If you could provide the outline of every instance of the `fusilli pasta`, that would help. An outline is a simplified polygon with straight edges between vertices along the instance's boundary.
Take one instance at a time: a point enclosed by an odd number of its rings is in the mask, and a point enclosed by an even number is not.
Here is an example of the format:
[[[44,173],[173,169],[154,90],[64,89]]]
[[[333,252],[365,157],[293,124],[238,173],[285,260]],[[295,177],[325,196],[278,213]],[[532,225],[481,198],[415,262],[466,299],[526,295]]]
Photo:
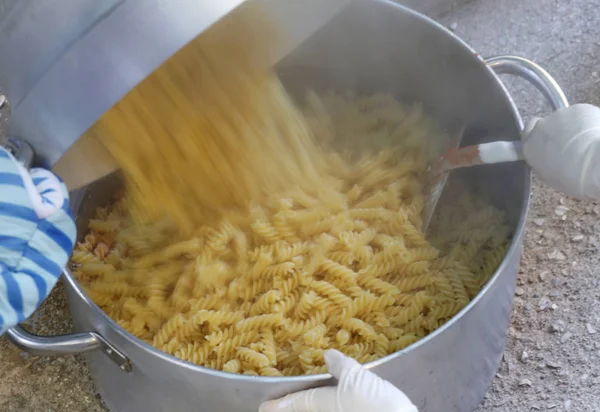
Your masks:
[[[440,210],[431,224],[432,236],[424,236],[420,216],[423,206],[423,178],[431,153],[424,137],[440,134],[417,108],[404,107],[387,94],[364,97],[337,94],[309,95],[306,117],[331,164],[327,185],[312,191],[296,188],[273,196],[262,204],[252,204],[246,213],[237,209],[225,212],[220,223],[201,225],[185,235],[162,220],[146,226],[135,226],[123,199],[99,211],[90,224],[90,232],[71,257],[74,273],[92,299],[130,333],[166,352],[193,363],[230,372],[256,376],[284,376],[325,372],[323,350],[334,347],[364,363],[403,349],[444,324],[472,299],[494,272],[505,253],[510,231],[501,212],[467,192],[453,189],[453,196],[440,202]],[[356,153],[334,152],[345,142],[357,148]]]

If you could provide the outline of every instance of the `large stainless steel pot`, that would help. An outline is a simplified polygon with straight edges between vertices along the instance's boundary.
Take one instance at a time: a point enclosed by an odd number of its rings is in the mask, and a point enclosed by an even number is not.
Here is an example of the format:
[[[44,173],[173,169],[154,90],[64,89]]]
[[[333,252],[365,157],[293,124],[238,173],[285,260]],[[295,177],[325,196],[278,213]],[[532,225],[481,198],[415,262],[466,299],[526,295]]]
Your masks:
[[[428,18],[408,9],[383,0],[356,1],[329,25],[280,65],[284,81],[293,94],[310,86],[319,89],[332,87],[351,88],[366,92],[391,91],[404,101],[423,103],[425,109],[450,132],[467,123],[466,141],[471,143],[504,139],[518,139],[522,126],[518,112],[496,73],[508,72],[527,78],[543,92],[555,108],[568,104],[560,89],[546,72],[529,61],[514,57],[502,57],[485,60],[454,35]],[[130,335],[111,320],[87,297],[67,269],[64,278],[71,309],[78,334],[55,337],[35,337],[19,327],[8,332],[12,341],[27,351],[43,355],[85,352],[98,390],[111,411],[164,411],[255,412],[262,401],[306,388],[333,383],[329,375],[282,378],[237,376],[192,365],[161,352]],[[496,274],[478,296],[451,321],[431,335],[402,351],[366,365],[372,370],[404,390],[423,412],[470,412],[477,406],[490,384],[498,367],[505,344],[530,192],[530,173],[524,164],[506,164],[462,171],[473,188],[507,213],[514,232],[511,247]],[[112,175],[73,195],[74,209],[77,213],[80,236],[86,231],[86,223],[96,205],[105,203],[119,183]]]

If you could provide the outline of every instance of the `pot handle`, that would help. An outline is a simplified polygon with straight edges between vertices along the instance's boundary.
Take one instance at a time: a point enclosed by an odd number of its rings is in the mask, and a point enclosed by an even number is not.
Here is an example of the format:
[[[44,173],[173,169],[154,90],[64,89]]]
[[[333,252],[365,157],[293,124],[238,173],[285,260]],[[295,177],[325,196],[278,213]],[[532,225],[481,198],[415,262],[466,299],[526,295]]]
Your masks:
[[[82,353],[100,350],[119,366],[123,371],[130,372],[132,369],[131,363],[127,357],[122,354],[98,334],[94,332],[83,332],[64,335],[50,336],[40,336],[30,333],[18,324],[17,326],[11,328],[6,331],[6,336],[15,346],[28,353],[37,356],[62,356],[71,354]]]
[[[485,60],[486,64],[498,74],[511,74],[523,78],[536,87],[544,96],[555,111],[569,106],[568,101],[562,89],[552,76],[544,68],[529,60],[522,57],[507,55],[493,57]]]

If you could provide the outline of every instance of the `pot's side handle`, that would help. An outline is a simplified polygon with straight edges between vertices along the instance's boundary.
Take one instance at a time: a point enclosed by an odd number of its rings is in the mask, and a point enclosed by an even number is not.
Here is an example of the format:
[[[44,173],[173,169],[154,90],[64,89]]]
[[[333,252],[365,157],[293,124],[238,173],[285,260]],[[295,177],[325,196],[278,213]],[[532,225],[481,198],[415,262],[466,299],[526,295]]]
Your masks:
[[[117,350],[97,333],[93,332],[86,332],[63,335],[51,336],[42,336],[34,335],[18,325],[7,330],[6,336],[13,344],[29,354],[40,356],[59,356],[100,350],[119,366],[123,371],[130,372],[132,369],[131,363],[128,358]]]
[[[16,326],[7,330],[6,334],[9,340],[18,347],[31,354],[37,356],[56,356],[93,351],[98,350],[102,348],[102,343],[98,335],[92,332],[84,333],[76,333],[68,335],[48,336],[38,336],[31,333],[26,330],[21,326]]]
[[[493,57],[485,60],[486,64],[498,74],[511,74],[522,78],[526,80],[536,87],[546,98],[554,110],[564,108],[569,106],[568,101],[562,89],[552,76],[543,68],[530,60],[516,56],[505,55]]]

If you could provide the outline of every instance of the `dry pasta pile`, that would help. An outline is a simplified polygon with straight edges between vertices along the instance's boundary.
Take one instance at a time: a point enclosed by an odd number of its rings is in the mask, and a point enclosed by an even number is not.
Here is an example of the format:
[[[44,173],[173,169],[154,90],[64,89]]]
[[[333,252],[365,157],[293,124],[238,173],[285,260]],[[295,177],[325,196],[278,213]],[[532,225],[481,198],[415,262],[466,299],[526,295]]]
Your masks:
[[[331,189],[325,197],[296,187],[268,198],[263,204],[253,203],[244,211],[230,209],[216,224],[195,226],[190,234],[182,234],[173,223],[165,219],[141,227],[134,224],[123,199],[98,211],[83,242],[79,243],[72,257],[73,272],[91,298],[126,330],[167,353],[196,364],[233,373],[268,376],[290,376],[325,372],[323,351],[332,347],[365,363],[400,350],[437,329],[468,303],[489,279],[504,256],[510,231],[502,213],[460,188],[451,190],[453,196],[440,202],[441,211],[431,225],[439,234],[428,242],[420,228],[423,204],[422,179],[429,154],[425,137],[441,135],[418,108],[405,107],[388,95],[361,97],[331,93],[324,96],[308,95],[306,119],[323,145],[328,166],[326,178]],[[332,149],[345,140],[356,141],[357,152],[345,154]]]

